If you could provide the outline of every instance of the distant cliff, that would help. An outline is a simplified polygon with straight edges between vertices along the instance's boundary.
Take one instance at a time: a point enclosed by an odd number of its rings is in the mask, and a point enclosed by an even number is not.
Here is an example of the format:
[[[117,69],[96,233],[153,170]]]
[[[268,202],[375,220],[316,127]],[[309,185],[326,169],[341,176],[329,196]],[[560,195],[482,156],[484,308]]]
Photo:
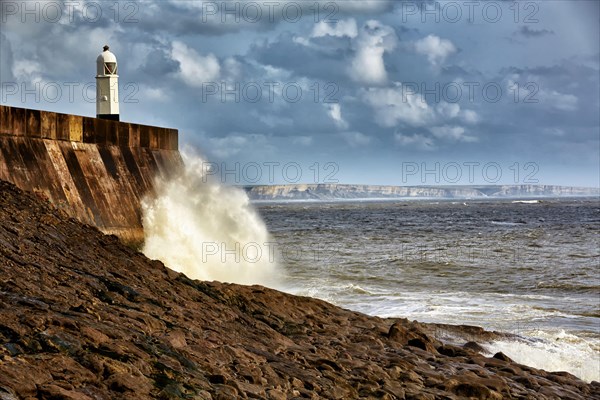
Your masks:
[[[452,198],[461,199],[484,198],[555,197],[600,196],[600,188],[588,188],[542,185],[500,185],[478,186],[392,186],[370,185],[322,184],[291,184],[289,185],[274,185],[248,186],[244,187],[251,200],[320,200],[325,201],[355,199],[369,199],[418,198]]]

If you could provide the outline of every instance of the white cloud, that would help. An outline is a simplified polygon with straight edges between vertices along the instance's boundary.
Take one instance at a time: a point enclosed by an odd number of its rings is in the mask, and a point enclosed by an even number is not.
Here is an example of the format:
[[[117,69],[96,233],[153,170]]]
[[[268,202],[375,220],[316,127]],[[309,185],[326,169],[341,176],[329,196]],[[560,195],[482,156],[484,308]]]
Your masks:
[[[222,159],[228,158],[237,154],[241,152],[249,143],[248,136],[236,135],[230,135],[225,137],[219,138],[214,137],[208,139],[209,147],[213,154]]]
[[[427,56],[429,63],[434,67],[438,67],[445,62],[446,58],[455,53],[456,53],[457,49],[451,41],[447,39],[443,39],[435,35],[431,34],[413,43],[417,53]]]
[[[441,115],[447,118],[454,118],[459,115],[460,111],[460,105],[456,103],[450,103],[443,101],[436,106],[436,111]]]
[[[294,36],[292,40],[293,40],[293,42],[307,47],[311,46],[311,44],[310,40],[305,38],[301,36]]]
[[[446,125],[433,127],[429,129],[435,137],[441,139],[454,141],[471,142],[476,142],[477,138],[473,136],[466,135],[466,129],[460,126],[451,126]]]
[[[237,161],[244,158],[251,160],[257,160],[268,154],[271,154],[278,149],[273,145],[273,140],[267,136],[263,134],[240,132],[233,132],[223,137],[209,137],[203,136],[201,143],[203,143],[202,148],[206,150],[215,160],[225,160],[234,158]]]
[[[345,20],[340,20],[335,23],[331,23],[327,21],[323,20],[316,23],[312,30],[311,37],[322,37],[327,35],[337,37],[342,37],[346,36],[350,38],[355,38],[358,34],[358,30],[356,20],[352,18]]]
[[[565,136],[565,132],[563,129],[555,127],[548,127],[550,128],[545,128],[544,127],[543,132],[548,135],[560,137]]]
[[[166,0],[166,2],[176,7],[182,8],[187,10],[191,10],[196,12],[201,11],[205,8],[205,6],[203,1],[191,1],[171,0]]]
[[[42,67],[40,63],[36,61],[30,60],[22,59],[20,60],[15,60],[12,68],[12,72],[16,79],[20,81],[31,82],[41,82],[42,80],[41,71],[42,73]]]
[[[242,64],[238,60],[233,57],[227,57],[223,62],[223,68],[224,72],[229,80],[237,80],[241,79],[242,73]]]
[[[375,20],[369,20],[364,24],[355,40],[355,47],[356,53],[349,69],[349,75],[355,81],[367,84],[384,84],[387,80],[387,74],[384,61],[383,56],[386,51],[392,51],[396,46],[398,40],[396,35],[394,29]]]
[[[358,147],[365,146],[371,143],[371,138],[363,133],[357,132],[342,132],[340,134],[345,141],[352,147]]]
[[[528,76],[526,79],[529,84],[521,84],[516,80],[521,77],[517,74],[512,74],[506,82],[506,86],[509,93],[514,93],[521,102],[527,102],[531,104],[538,103],[544,106],[548,106],[563,111],[573,111],[577,110],[579,99],[574,95],[562,93],[555,90],[540,89],[538,85],[532,84],[532,82],[539,82],[540,78],[535,76]]]
[[[282,116],[275,113],[268,114],[264,113],[260,113],[255,111],[251,111],[250,114],[253,118],[256,118],[267,126],[271,128],[278,127],[292,127],[294,123],[293,118],[287,117]]]
[[[309,136],[297,136],[292,138],[292,144],[297,145],[306,146],[310,146],[313,142],[313,137]]]
[[[163,89],[146,86],[145,85],[140,88],[140,97],[146,99],[162,102],[165,102],[170,99]]]
[[[423,126],[432,122],[435,117],[434,111],[420,95],[409,90],[405,90],[401,84],[396,84],[395,88],[371,88],[363,92],[363,100],[374,109],[377,124],[384,127],[392,127],[397,125],[403,123],[413,126]]]
[[[460,112],[460,116],[465,123],[470,124],[476,124],[480,121],[480,117],[479,116],[475,111],[471,110],[464,110]]]
[[[327,106],[329,115],[333,120],[337,127],[342,129],[346,129],[348,128],[348,124],[343,118],[341,114],[341,107],[339,103],[335,103]]]
[[[450,121],[460,119],[471,125],[475,124],[480,121],[477,113],[471,110],[462,110],[459,104],[455,103],[441,102],[434,106],[428,104],[423,96],[417,93],[411,88],[396,82],[393,88],[370,88],[362,91],[362,100],[374,109],[376,124],[385,127],[393,127],[404,124],[414,127],[420,127],[446,124]]]
[[[556,109],[564,111],[573,111],[577,110],[578,99],[575,95],[561,93],[554,90],[540,90],[537,95],[541,104],[547,104]]]
[[[397,143],[402,146],[408,146],[415,147],[422,150],[427,150],[429,151],[437,149],[432,139],[426,136],[420,134],[406,135],[397,132],[394,134],[394,138]]]
[[[180,78],[186,83],[191,86],[198,87],[202,87],[203,83],[214,81],[219,78],[221,68],[218,59],[212,53],[205,56],[201,55],[193,49],[183,43],[175,40],[172,44],[171,56],[173,60],[178,61],[180,65]]]

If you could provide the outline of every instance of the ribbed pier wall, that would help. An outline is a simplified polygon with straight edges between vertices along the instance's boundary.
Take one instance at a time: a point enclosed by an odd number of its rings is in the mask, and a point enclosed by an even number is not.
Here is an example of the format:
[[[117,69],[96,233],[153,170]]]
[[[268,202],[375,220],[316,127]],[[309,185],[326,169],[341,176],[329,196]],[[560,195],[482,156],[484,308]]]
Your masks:
[[[0,179],[11,182],[22,189],[35,192],[80,221],[97,227],[103,232],[116,235],[126,242],[137,244],[143,241],[142,217],[140,203],[144,196],[154,194],[154,181],[157,176],[167,177],[183,166],[178,147],[178,130],[28,109],[0,106]]]

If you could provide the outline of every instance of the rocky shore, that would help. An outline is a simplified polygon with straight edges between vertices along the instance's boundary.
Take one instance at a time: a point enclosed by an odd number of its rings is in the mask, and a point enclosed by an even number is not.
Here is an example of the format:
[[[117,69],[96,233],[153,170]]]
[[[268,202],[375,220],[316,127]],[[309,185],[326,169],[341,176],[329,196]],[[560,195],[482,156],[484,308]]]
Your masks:
[[[194,281],[121,244],[114,236],[107,236],[56,211],[43,200],[0,181],[0,400],[25,399],[230,399],[241,398],[278,399],[307,398],[346,399],[362,398],[393,399],[600,399],[600,383],[589,384],[565,372],[552,373],[517,364],[502,354],[482,354],[476,342],[460,347],[437,341],[431,331],[433,327],[406,320],[386,320],[345,310],[315,299],[293,296],[262,287]]]

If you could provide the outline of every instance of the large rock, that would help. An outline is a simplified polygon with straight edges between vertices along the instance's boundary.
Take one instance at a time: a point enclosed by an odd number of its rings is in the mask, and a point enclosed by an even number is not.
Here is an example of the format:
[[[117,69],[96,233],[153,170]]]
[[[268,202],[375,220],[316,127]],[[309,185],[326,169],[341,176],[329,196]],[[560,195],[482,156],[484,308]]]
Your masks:
[[[350,399],[356,398],[405,399],[465,398],[600,399],[598,384],[588,384],[569,374],[546,372],[516,364],[506,357],[489,358],[469,348],[460,348],[432,339],[428,326],[405,320],[390,321],[345,310],[319,300],[293,296],[262,287],[193,281],[121,244],[116,237],[103,235],[95,228],[85,226],[9,184],[0,181],[0,399],[160,399],[303,398]]]

